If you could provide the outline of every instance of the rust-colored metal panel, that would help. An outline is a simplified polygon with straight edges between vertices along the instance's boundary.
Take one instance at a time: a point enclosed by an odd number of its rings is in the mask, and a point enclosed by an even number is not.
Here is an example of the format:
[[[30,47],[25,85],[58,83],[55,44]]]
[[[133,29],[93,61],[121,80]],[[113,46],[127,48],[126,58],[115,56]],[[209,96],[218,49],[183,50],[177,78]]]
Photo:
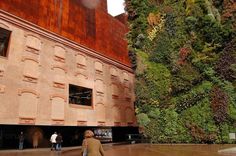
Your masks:
[[[97,11],[96,14],[96,35],[97,33],[96,38],[96,48],[98,51],[102,51],[109,52],[109,40],[108,42],[111,33],[110,28],[110,21],[108,20],[108,16],[106,16],[106,13],[102,11]],[[105,53],[106,55],[108,54],[106,53]],[[101,34],[103,35],[100,35]]]
[[[118,61],[126,65],[130,66],[130,62],[128,56],[127,43],[124,38],[125,34],[128,30],[126,25],[111,16],[107,12],[107,5],[106,0],[101,0],[100,4],[94,9],[87,8],[81,4],[81,0],[1,0],[0,5],[0,9],[17,16],[21,18],[60,35],[87,47],[95,50],[103,55]]]

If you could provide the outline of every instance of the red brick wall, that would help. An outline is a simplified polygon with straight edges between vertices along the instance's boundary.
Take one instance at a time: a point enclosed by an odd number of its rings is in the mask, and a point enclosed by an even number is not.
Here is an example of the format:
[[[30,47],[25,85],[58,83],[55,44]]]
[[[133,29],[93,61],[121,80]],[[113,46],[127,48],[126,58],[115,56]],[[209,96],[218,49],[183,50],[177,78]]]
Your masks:
[[[96,9],[89,9],[85,7],[81,4],[81,0],[0,0],[0,9],[24,19],[46,29],[76,42],[90,48],[95,50],[101,54],[118,61],[126,65],[130,66],[130,64],[128,56],[127,43],[125,39],[125,34],[129,29],[122,23],[108,14],[107,11],[107,5],[106,0],[102,0],[99,4]]]

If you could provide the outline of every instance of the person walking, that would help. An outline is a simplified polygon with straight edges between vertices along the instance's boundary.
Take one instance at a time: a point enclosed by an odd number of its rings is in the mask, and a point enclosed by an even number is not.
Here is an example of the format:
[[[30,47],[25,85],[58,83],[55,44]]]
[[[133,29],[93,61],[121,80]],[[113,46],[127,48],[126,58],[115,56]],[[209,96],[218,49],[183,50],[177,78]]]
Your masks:
[[[57,132],[54,132],[54,134],[52,134],[50,139],[51,145],[51,151],[54,150],[56,150],[56,142]]]
[[[57,145],[56,146],[56,150],[61,151],[61,147],[63,147],[61,145],[63,141],[62,138],[62,136],[59,132],[56,138],[56,141]]]
[[[19,140],[19,150],[23,150],[24,139],[24,135],[23,132],[21,132],[18,138]]]
[[[84,139],[82,145],[82,149],[81,156],[104,156],[104,151],[100,141],[94,138],[94,133],[90,130],[86,130],[84,134]]]

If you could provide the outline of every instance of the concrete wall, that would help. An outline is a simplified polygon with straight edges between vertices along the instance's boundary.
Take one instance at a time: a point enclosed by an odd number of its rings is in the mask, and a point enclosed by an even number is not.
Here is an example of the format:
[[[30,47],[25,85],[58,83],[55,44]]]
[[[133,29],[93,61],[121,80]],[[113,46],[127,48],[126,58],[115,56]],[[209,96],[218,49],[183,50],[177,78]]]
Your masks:
[[[94,50],[81,46],[77,43],[59,36],[27,22],[15,16],[0,11],[0,27],[12,31],[10,39],[7,57],[0,57],[0,124],[15,124],[38,125],[55,125],[78,126],[120,126],[135,125],[136,123],[133,104],[134,100],[134,75],[130,68],[99,54]],[[82,106],[69,104],[68,94],[69,84],[72,84],[93,89],[93,106]]]

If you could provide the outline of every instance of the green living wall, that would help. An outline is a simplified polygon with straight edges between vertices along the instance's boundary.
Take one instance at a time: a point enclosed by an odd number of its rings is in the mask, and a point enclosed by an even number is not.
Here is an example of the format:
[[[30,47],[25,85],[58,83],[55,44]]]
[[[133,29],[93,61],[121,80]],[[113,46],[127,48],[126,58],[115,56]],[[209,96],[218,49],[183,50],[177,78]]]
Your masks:
[[[229,132],[236,132],[236,29],[236,2],[233,0],[126,0],[126,9],[128,16],[130,31],[127,35],[129,43],[129,52],[130,56],[136,76],[136,102],[135,102],[138,121],[144,131],[144,135],[151,138],[152,142],[157,143],[232,143],[228,136]]]

